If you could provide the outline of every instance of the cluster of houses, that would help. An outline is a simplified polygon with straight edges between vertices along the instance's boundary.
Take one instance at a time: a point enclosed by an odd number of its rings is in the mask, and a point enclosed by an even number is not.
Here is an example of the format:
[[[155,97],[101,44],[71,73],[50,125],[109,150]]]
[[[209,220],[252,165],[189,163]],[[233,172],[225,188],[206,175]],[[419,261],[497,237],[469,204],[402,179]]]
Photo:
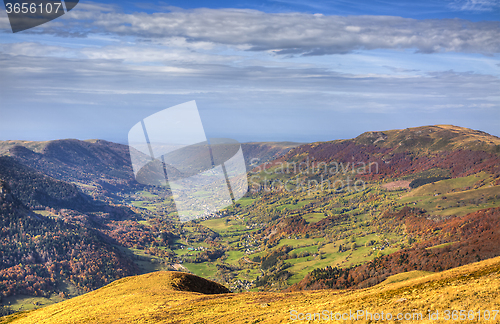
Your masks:
[[[189,251],[204,251],[208,249],[208,248],[202,246],[196,247],[192,247],[181,245],[178,247],[181,249],[187,249]]]
[[[253,285],[253,279],[252,281],[236,279],[230,286],[230,290],[235,291],[241,291],[245,290],[247,291],[251,289]]]

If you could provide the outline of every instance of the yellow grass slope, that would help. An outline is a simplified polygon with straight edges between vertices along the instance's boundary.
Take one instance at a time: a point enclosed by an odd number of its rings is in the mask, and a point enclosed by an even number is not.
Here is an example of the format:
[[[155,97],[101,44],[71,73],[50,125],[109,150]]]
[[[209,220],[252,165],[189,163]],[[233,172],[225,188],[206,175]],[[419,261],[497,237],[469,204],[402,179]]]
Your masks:
[[[397,278],[391,278],[376,286],[368,289],[340,291],[328,290],[287,293],[250,293],[209,295],[177,290],[190,288],[180,283],[182,275],[174,275],[170,272],[159,272],[122,279],[93,292],[41,309],[4,318],[2,323],[48,323],[52,324],[61,323],[282,323],[293,322],[290,314],[299,314],[316,313],[326,311],[334,313],[354,312],[361,310],[374,313],[411,314],[422,313],[424,319],[418,323],[450,323],[454,321],[429,321],[428,311],[461,310],[473,311],[498,309],[500,304],[500,257],[498,257],[435,274],[423,273],[409,273],[407,278],[399,274]],[[500,322],[500,314],[494,319],[489,323]],[[361,319],[355,323],[363,323],[368,321]]]

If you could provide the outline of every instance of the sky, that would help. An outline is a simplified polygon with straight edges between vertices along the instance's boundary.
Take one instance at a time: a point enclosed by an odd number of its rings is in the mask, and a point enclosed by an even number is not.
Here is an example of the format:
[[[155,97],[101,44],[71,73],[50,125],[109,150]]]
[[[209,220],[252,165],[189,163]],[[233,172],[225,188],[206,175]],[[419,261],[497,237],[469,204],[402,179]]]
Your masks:
[[[351,138],[364,132],[440,124],[448,124],[477,129],[500,137],[500,0],[349,1],[345,0],[319,1],[289,0],[252,1],[176,1],[81,1],[73,10],[50,22],[22,32],[12,33],[4,6],[0,7],[0,140],[47,140],[65,138],[90,139],[99,138],[126,144],[128,131],[139,121],[161,110],[192,100],[196,101],[207,137],[229,137],[241,142],[258,141],[286,141],[307,142]]]

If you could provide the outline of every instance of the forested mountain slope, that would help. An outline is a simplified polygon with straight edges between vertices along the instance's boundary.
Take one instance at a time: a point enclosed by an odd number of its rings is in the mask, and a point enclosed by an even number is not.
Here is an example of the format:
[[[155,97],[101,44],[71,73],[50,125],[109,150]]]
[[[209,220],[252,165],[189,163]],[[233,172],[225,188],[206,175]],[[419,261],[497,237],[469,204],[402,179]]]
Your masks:
[[[23,294],[39,296],[45,296],[59,292],[59,284],[64,280],[71,283],[84,291],[89,291],[119,278],[137,273],[137,269],[134,263],[123,255],[115,248],[103,240],[97,232],[79,225],[66,222],[62,219],[56,220],[33,213],[16,198],[5,181],[0,180],[0,224],[2,229],[0,235],[0,248],[1,252],[0,269],[0,290],[3,297],[15,294]]]

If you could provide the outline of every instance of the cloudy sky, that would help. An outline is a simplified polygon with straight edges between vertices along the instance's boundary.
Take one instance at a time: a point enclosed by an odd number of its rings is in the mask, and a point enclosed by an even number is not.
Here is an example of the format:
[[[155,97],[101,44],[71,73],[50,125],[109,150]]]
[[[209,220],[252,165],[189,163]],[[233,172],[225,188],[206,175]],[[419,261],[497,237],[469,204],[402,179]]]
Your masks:
[[[228,137],[243,141],[319,141],[354,137],[365,131],[380,130],[437,124],[451,124],[482,130],[500,137],[500,0],[349,1],[345,0],[318,1],[288,0],[184,1],[176,0],[163,2],[105,1],[98,2],[82,1],[71,11],[52,22],[18,33],[12,33],[4,7],[0,12],[0,140],[16,139],[39,140],[62,138],[99,138],[126,143],[128,130],[140,120],[163,109],[192,100],[196,100],[208,137]]]

